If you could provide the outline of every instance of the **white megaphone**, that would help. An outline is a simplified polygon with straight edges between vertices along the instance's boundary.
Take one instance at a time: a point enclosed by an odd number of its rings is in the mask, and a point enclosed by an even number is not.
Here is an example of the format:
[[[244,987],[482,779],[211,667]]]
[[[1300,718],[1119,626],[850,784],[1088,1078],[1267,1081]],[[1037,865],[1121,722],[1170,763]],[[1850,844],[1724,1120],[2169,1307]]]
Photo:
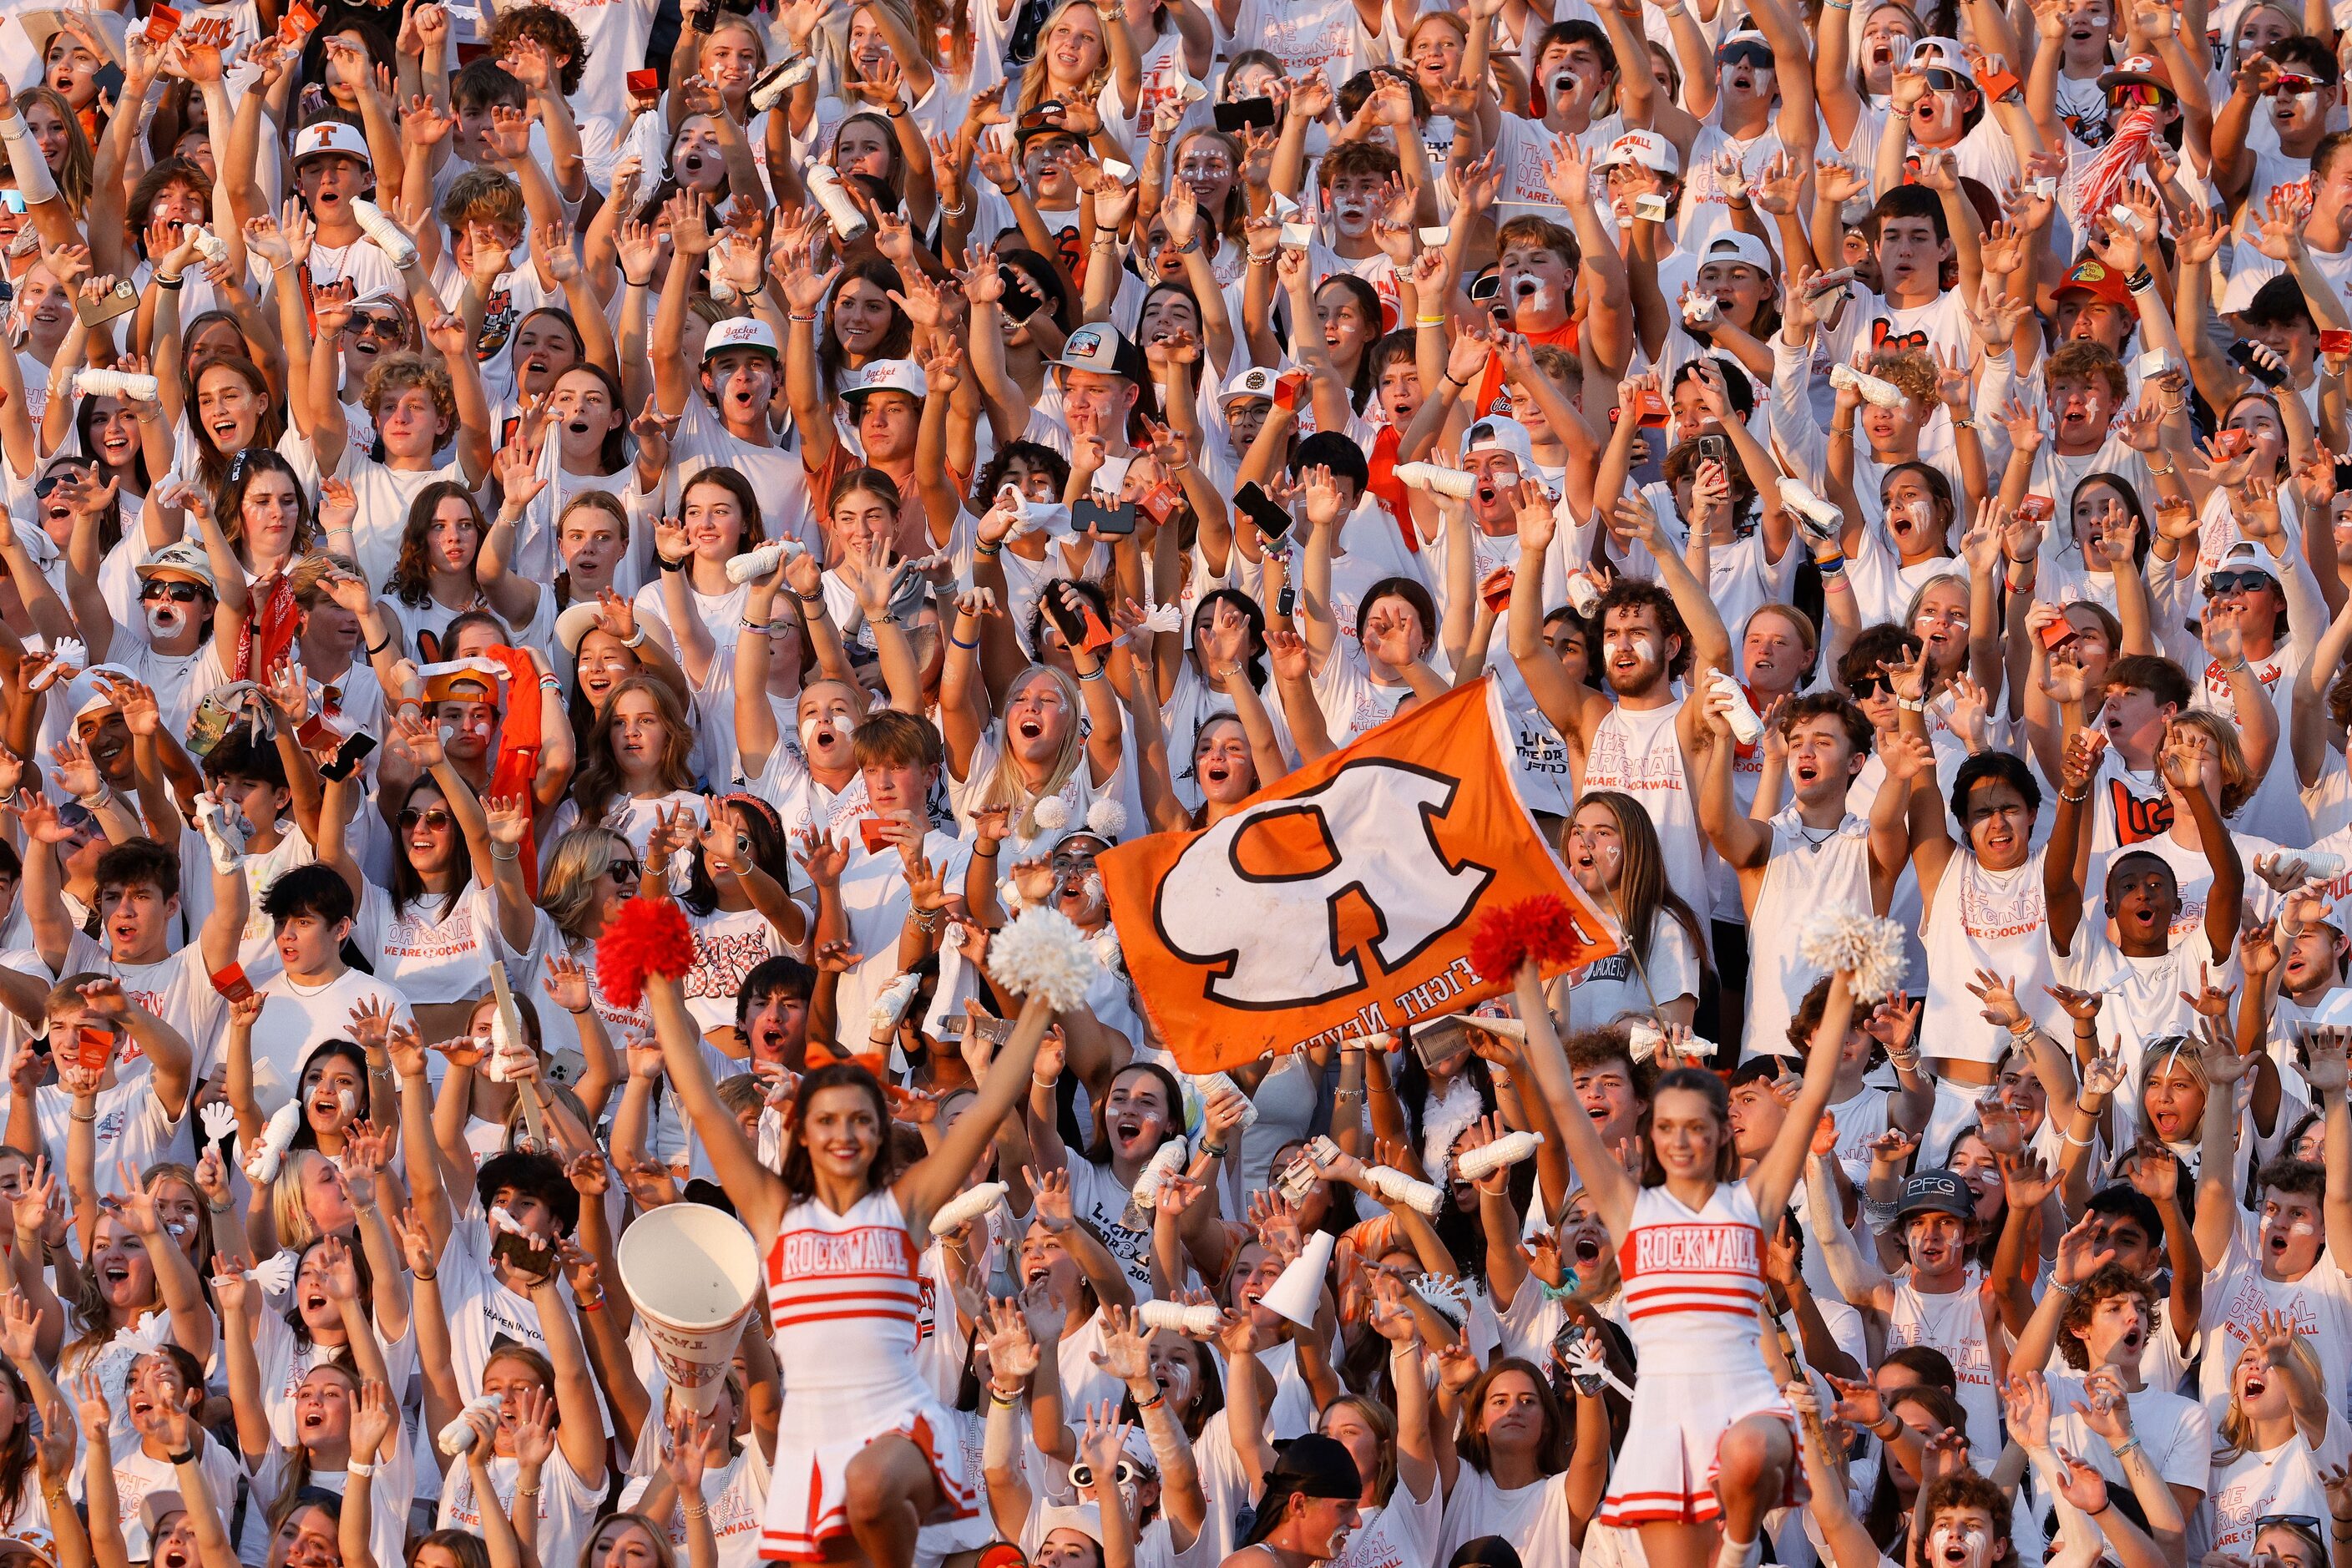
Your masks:
[[[759,1249],[750,1231],[730,1215],[702,1204],[668,1205],[642,1215],[622,1233],[615,1259],[620,1279],[645,1326],[649,1345],[680,1406],[705,1415],[713,1407],[761,1281]]]
[[[503,961],[493,960],[489,966],[495,1000],[491,1026],[492,1049],[488,1066],[489,1077],[495,1081],[509,1081],[517,1068],[531,1059],[531,1051],[520,1010],[510,989]],[[519,1091],[525,1120],[526,1135],[534,1148],[543,1152],[551,1147],[536,1096],[527,1088]]]
[[[1262,1299],[1260,1305],[1301,1326],[1311,1326],[1321,1298],[1326,1274],[1335,1250],[1336,1237],[1327,1230],[1318,1230],[1308,1234],[1299,1256],[1288,1265]]]

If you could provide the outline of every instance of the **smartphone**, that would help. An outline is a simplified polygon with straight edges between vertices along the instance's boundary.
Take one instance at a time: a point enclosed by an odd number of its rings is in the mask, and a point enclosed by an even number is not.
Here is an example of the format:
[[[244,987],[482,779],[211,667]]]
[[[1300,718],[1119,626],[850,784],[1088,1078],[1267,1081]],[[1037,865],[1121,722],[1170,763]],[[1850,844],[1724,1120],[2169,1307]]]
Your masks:
[[[1291,518],[1287,510],[1274,503],[1255,481],[1242,484],[1234,498],[1236,505],[1267,540],[1279,540],[1286,535],[1291,525]]]
[[[340,781],[350,777],[359,765],[375,748],[378,742],[373,735],[363,732],[356,732],[343,739],[333,759],[318,766],[321,777],[332,781]]]
[[[2324,330],[2319,332],[2319,349],[2324,353],[2346,354],[2352,353],[2352,330]]]
[[[1483,303],[1496,300],[1499,294],[1501,280],[1499,273],[1491,272],[1472,281],[1465,291],[1472,301]]]
[[[632,69],[625,74],[625,85],[627,92],[635,97],[654,97],[661,91],[658,70],[648,69]]]
[[[1099,535],[1131,535],[1136,530],[1138,509],[1132,502],[1107,506],[1088,498],[1075,502],[1072,507],[1072,524],[1075,531],[1082,531],[1091,528]]]
[[[2075,640],[2079,634],[2070,622],[2062,616],[2046,623],[2042,629],[2041,638],[2045,649],[2053,651]]]
[[[180,26],[182,16],[181,11],[172,6],[159,4],[150,13],[146,33],[146,38],[151,47],[160,47],[167,43]]]
[[[95,328],[137,309],[139,298],[138,290],[126,279],[118,279],[110,292],[96,299],[76,297],[76,311],[85,327]]]
[[[493,1259],[504,1261],[518,1271],[537,1279],[544,1279],[553,1272],[556,1256],[552,1247],[534,1245],[530,1238],[500,1229],[492,1244],[490,1253]]]
[[[1702,462],[1725,463],[1727,455],[1727,444],[1725,437],[1709,435],[1697,437],[1698,457]]]
[[[216,993],[232,1004],[243,1001],[253,994],[255,989],[240,963],[233,963],[227,966],[212,973],[210,977],[211,983]]]
[[[2046,522],[2054,515],[2054,503],[2053,498],[2037,495],[2028,495],[2020,501],[2014,510],[2014,515],[2021,521]]]
[[[1509,602],[1514,584],[1514,571],[1510,566],[1496,567],[1480,582],[1479,590],[1482,600],[1488,608],[1499,614],[1505,611]]]
[[[868,854],[879,854],[892,846],[893,841],[888,836],[884,823],[879,817],[869,816],[859,819],[858,824],[863,847]]]
[[[77,1028],[75,1043],[77,1065],[86,1071],[97,1072],[104,1068],[113,1055],[116,1038],[111,1030],[87,1025]]]
[[[1113,638],[1089,603],[1081,598],[1079,610],[1072,610],[1058,595],[1047,594],[1039,600],[1042,611],[1070,645],[1097,648],[1108,647]],[[1078,514],[1075,505],[1072,510],[1074,523]]]
[[[95,73],[92,79],[98,91],[105,96],[110,103],[120,103],[126,75],[121,67],[110,62],[101,66]]]
[[[1024,286],[1025,276],[1009,263],[1000,261],[997,267],[1005,290],[999,305],[1006,318],[1016,324],[1025,322],[1040,310],[1045,302],[1042,298]]]
[[[2255,352],[2256,345],[2242,339],[2228,349],[2228,357],[2250,376],[2266,388],[2274,389],[2283,384],[2287,377],[2287,368],[2282,363],[2258,358]]]
[[[1215,129],[1229,134],[1237,134],[1248,128],[1272,129],[1276,123],[1277,117],[1275,102],[1271,97],[1258,97],[1214,105],[1213,112]]]

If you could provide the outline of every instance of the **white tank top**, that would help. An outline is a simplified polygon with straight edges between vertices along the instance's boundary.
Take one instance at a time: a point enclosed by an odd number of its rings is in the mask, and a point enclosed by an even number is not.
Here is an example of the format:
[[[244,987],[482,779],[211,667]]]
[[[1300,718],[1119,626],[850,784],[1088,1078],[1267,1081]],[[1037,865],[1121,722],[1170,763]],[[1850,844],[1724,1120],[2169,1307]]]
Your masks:
[[[1618,790],[1637,799],[1649,813],[1661,845],[1667,885],[1689,904],[1704,928],[1710,916],[1709,862],[1716,858],[1699,829],[1685,776],[1675,721],[1682,704],[1678,701],[1654,710],[1629,710],[1618,705],[1597,725],[1585,771],[1584,790]]]
[[[1958,1399],[1968,1414],[1968,1435],[1974,1453],[1998,1453],[2001,1440],[2000,1415],[1979,1291],[1984,1277],[1980,1265],[1969,1264],[1961,1289],[1948,1294],[1921,1293],[1906,1279],[1895,1284],[1887,1337],[1889,1350],[1919,1343],[1941,1352],[1951,1362],[1958,1379]]]
[[[1766,1291],[1760,1261],[1761,1219],[1743,1182],[1717,1183],[1704,1207],[1694,1212],[1662,1185],[1639,1189],[1624,1241],[1618,1249],[1629,1334],[1641,1356],[1654,1352],[1679,1371],[1704,1372],[1714,1366],[1759,1364],[1757,1309]]]
[[[2050,942],[2047,905],[2042,884],[2043,850],[2036,850],[2017,868],[2004,872],[1988,871],[1965,846],[1954,852],[1938,881],[1921,934],[1928,960],[1921,1037],[1927,1054],[1970,1061],[1997,1062],[2009,1045],[2007,1032],[1983,1020],[1981,1001],[1965,988],[1982,968],[2011,978],[2018,1002],[2055,1038],[2071,1039],[2071,1024],[2044,988],[2059,983]]]
[[[1868,824],[1851,811],[1825,838],[1805,826],[1793,805],[1770,819],[1771,846],[1749,925],[1750,964],[1746,1012],[1748,1033],[1743,1057],[1792,1052],[1786,1028],[1819,973],[1800,956],[1800,931],[1811,912],[1842,904],[1872,909]]]

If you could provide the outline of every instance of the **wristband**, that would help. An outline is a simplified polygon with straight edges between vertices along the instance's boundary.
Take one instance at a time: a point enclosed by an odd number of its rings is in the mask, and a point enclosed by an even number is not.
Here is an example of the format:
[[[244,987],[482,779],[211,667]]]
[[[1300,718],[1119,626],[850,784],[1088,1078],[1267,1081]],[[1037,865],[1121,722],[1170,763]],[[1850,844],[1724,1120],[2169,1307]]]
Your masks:
[[[1223,1158],[1227,1152],[1227,1148],[1223,1145],[1204,1140],[1199,1146],[1200,1152],[1208,1154],[1213,1158]]]
[[[551,674],[541,676],[540,684],[541,689],[561,692],[562,683],[559,678]]]
[[[1415,326],[1424,328],[1443,328],[1446,319],[1442,315],[1433,316],[1417,315],[1415,319]]]
[[[2139,293],[2153,288],[2155,280],[2149,268],[2143,263],[2127,280],[2127,289],[2133,293]]]
[[[2112,1449],[2114,1457],[2119,1461],[2127,1454],[2142,1447],[2141,1438],[2135,1433],[2124,1444]]]
[[[1842,552],[1826,558],[1816,557],[1814,561],[1818,573],[1825,579],[1835,576],[1842,576],[1846,567],[1846,561]]]
[[[686,563],[683,559],[675,561],[656,555],[658,569],[664,574],[673,574],[682,571]]]
[[[2081,804],[2089,798],[2090,791],[2087,784],[2081,795],[2068,795],[2062,787],[2058,797],[2063,802],[2070,804]]]
[[[1010,1409],[1017,1405],[1020,1392],[1017,1388],[1011,1395],[999,1393],[992,1382],[989,1391],[992,1403]]]
[[[515,861],[520,857],[520,845],[501,845],[494,841],[490,847],[490,858],[495,861],[504,863]],[[503,854],[499,852],[502,847],[509,852]]]
[[[583,1313],[591,1313],[603,1310],[605,1305],[604,1296],[600,1295],[592,1300],[577,1302],[578,1310]]]
[[[2068,1283],[2057,1281],[2053,1276],[2050,1283],[2050,1288],[2070,1298],[2076,1296],[2081,1289],[2080,1283]]]
[[[787,318],[789,321],[808,324],[813,324],[817,319],[816,312],[813,311],[805,314],[788,311]]]
[[[371,1478],[376,1473],[377,1466],[355,1460],[347,1461],[346,1471],[348,1475],[363,1478]]]
[[[175,1466],[193,1462],[196,1459],[198,1449],[193,1446],[184,1451],[167,1455],[167,1461]]]
[[[988,543],[982,543],[975,546],[975,555],[982,559],[996,559],[1002,552],[1002,542],[993,544]]]
[[[371,658],[383,653],[390,647],[393,640],[388,633],[383,641],[366,647],[366,654]]]
[[[1924,712],[1927,705],[1923,699],[1903,699],[1898,697],[1896,700],[1899,711],[1917,713]]]
[[[430,1283],[437,1279],[437,1269],[432,1273],[417,1272],[412,1272],[412,1278],[418,1282],[425,1283]]]
[[[178,277],[167,278],[159,273],[152,277],[152,281],[158,287],[166,290],[178,291],[184,288],[184,279]]]
[[[949,641],[951,647],[969,651],[979,649],[980,642],[977,638],[967,641],[955,637],[950,631]]]
[[[1164,1391],[1155,1385],[1153,1394],[1150,1401],[1137,1401],[1136,1407],[1139,1413],[1159,1407],[1165,1403]]]

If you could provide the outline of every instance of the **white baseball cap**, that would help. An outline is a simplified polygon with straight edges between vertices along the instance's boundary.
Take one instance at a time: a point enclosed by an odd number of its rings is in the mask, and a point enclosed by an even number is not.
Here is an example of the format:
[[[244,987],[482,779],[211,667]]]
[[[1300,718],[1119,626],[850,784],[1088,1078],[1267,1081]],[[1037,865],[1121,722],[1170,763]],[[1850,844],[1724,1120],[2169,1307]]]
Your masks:
[[[1531,439],[1524,426],[1512,417],[1496,416],[1480,418],[1471,426],[1465,438],[1463,455],[1465,459],[1482,451],[1495,450],[1510,453],[1517,459],[1520,477],[1524,479],[1538,476]]]
[[[1731,230],[1717,234],[1697,259],[1701,268],[1711,262],[1732,262],[1751,267],[1768,282],[1775,276],[1776,268],[1771,252],[1760,237],[1742,231]]]
[[[1272,369],[1262,366],[1250,366],[1230,378],[1220,395],[1220,404],[1244,397],[1273,399],[1277,377]]]
[[[1638,129],[1626,132],[1612,142],[1596,162],[1596,166],[1602,168],[1626,164],[1639,164],[1666,176],[1678,176],[1681,172],[1680,156],[1673,142],[1654,132]]]
[[[768,324],[754,316],[738,316],[725,319],[712,325],[706,335],[702,353],[704,360],[721,351],[735,348],[751,348],[763,351],[772,357],[781,357],[773,331]]]
[[[337,121],[319,121],[304,128],[296,138],[292,160],[298,167],[307,158],[331,153],[349,156],[367,166],[372,166],[370,152],[363,133],[356,128]]]
[[[1930,35],[1918,39],[1913,47],[1908,65],[1913,69],[1942,68],[1951,70],[1973,86],[1975,80],[1973,71],[1958,41],[1948,37]]]
[[[856,395],[885,390],[903,393],[919,400],[928,395],[928,379],[921,367],[909,359],[876,360],[866,365],[843,388],[844,395]]]

